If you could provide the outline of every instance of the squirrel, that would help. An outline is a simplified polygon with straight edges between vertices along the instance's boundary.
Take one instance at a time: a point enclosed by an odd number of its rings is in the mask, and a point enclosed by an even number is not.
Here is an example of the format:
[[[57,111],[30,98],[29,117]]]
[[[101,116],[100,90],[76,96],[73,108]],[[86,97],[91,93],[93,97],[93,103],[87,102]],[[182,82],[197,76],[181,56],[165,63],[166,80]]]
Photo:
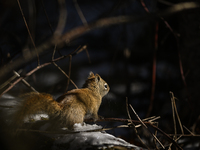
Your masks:
[[[76,123],[83,123],[84,119],[88,119],[91,118],[95,121],[99,119],[98,112],[103,97],[108,93],[110,89],[108,84],[97,74],[90,72],[88,77],[81,89],[73,89],[62,95],[55,100],[52,95],[45,93],[39,93],[33,92],[22,95],[23,101],[21,105],[15,113],[14,122],[18,127],[22,125],[25,117],[35,114],[43,112],[48,114],[50,122],[51,120],[54,126],[64,126],[69,129],[73,129],[73,125]]]

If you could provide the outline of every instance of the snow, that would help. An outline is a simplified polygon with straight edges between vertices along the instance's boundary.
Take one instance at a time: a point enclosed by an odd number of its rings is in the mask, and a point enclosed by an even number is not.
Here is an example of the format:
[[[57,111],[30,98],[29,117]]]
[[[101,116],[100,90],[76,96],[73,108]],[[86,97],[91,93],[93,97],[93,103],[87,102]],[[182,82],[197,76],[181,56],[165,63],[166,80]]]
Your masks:
[[[88,131],[93,130],[102,129],[102,126],[97,125],[95,124],[91,125],[89,124],[83,123],[83,125],[79,123],[75,123],[77,124],[74,124],[74,131]]]
[[[42,120],[42,118],[47,119],[49,119],[49,116],[47,114],[43,113],[39,114],[37,114],[25,117],[24,120],[25,124],[26,123],[32,122],[30,121],[30,117],[33,121],[34,119],[34,122],[37,121]]]
[[[129,143],[122,139],[114,136],[103,131],[104,132],[96,131],[92,131],[90,130],[95,130],[102,129],[102,127],[98,125],[94,124],[92,125],[86,124],[84,123],[83,125],[79,124],[75,124],[74,127],[74,129],[75,133],[73,133],[62,135],[56,138],[54,145],[54,149],[58,149],[61,146],[66,148],[66,144],[67,145],[67,149],[71,150],[92,148],[105,148],[109,147],[120,146],[128,148],[134,148],[134,150],[142,150],[142,148]]]

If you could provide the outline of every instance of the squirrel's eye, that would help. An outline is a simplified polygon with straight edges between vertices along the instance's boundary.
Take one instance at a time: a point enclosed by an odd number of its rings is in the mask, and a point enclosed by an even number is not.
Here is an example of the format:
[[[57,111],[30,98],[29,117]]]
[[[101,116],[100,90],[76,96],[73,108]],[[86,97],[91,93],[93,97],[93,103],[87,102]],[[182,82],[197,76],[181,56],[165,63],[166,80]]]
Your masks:
[[[107,83],[104,84],[105,89],[107,89]]]

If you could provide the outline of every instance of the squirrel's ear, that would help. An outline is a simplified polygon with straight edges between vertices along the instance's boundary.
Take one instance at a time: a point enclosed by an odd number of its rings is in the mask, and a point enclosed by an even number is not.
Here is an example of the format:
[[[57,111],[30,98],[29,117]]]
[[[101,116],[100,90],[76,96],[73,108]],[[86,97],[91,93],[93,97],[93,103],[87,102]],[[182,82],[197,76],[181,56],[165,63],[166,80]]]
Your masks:
[[[100,77],[97,73],[95,76],[95,81],[98,82],[100,81]]]
[[[94,73],[91,71],[89,74],[88,78],[90,78],[94,76]]]

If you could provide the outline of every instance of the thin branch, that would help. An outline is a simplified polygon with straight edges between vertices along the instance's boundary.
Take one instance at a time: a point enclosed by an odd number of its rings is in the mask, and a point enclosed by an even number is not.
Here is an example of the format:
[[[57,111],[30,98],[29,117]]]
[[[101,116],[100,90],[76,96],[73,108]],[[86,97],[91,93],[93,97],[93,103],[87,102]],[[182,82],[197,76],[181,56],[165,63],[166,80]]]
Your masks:
[[[38,93],[40,93],[32,87],[25,79],[20,80],[29,88],[35,92]],[[21,77],[17,72],[13,70],[13,73],[19,77],[20,78]]]
[[[87,48],[87,45],[82,46],[76,53],[77,54],[78,54],[84,50],[88,49]]]
[[[154,140],[155,138],[157,142],[161,145],[164,150],[166,148],[164,146],[158,139],[149,129],[143,122],[133,108],[129,103],[129,105],[130,107],[138,119],[142,124],[149,132],[154,138]]]
[[[28,21],[30,22],[28,24],[29,28],[33,41],[35,41],[35,35],[36,21],[36,8],[35,1],[33,0],[29,0],[27,1],[28,3],[29,17]],[[30,45],[29,43],[31,42],[29,37],[28,40],[27,44]]]
[[[158,145],[157,147],[156,139],[152,140],[154,141],[155,146],[157,150],[159,150]],[[156,137],[157,135],[157,131],[156,129],[154,134],[155,134]],[[156,123],[157,128],[158,127],[158,123]]]
[[[144,0],[140,0],[141,4],[145,10],[145,11],[149,13],[149,11],[145,3],[144,4]]]
[[[173,94],[171,97],[172,113],[173,115],[174,131],[174,138],[172,139],[176,140],[177,139],[177,135],[176,122],[174,108],[174,102],[173,101],[174,99]],[[170,93],[172,94],[174,93]]]
[[[54,59],[57,46],[55,43],[54,50],[52,56],[52,62]]]
[[[148,120],[148,122],[152,122],[156,120],[162,118],[159,116],[156,117]],[[142,119],[142,121],[143,121],[143,120]]]
[[[90,64],[91,62],[90,57],[88,52],[87,45],[85,45],[80,48],[79,46],[80,49],[75,53],[77,54],[83,51],[84,50],[85,50]]]
[[[194,135],[192,134],[187,134],[181,135],[183,134],[177,134],[178,136],[187,137],[200,137],[200,133],[199,135],[195,134]],[[169,136],[174,136],[174,134],[169,134]]]
[[[132,125],[133,125],[133,129],[134,129],[136,135],[140,141],[143,145],[144,146],[149,150],[151,149],[143,142],[143,141],[140,137],[135,126],[135,125],[132,120],[129,112],[128,105],[128,99],[126,96],[126,107],[127,113]]]
[[[74,86],[77,90],[78,88],[76,85],[65,72],[54,62],[52,63],[63,73]]]
[[[61,36],[63,31],[65,27],[67,16],[67,12],[65,0],[58,0],[58,2],[60,9],[60,13],[57,27],[54,33],[55,38],[56,37]]]
[[[73,0],[75,6],[80,18],[85,26],[86,25],[88,24],[83,14],[82,10],[81,10],[79,5],[77,1],[78,0]]]
[[[178,113],[175,101],[175,98],[173,102],[174,102],[174,107],[175,111],[179,124],[182,134],[184,134],[184,132],[182,124]]]
[[[23,77],[18,78],[15,82],[11,83],[11,85],[5,90],[0,94],[0,97],[4,94],[10,90],[18,83],[23,79],[26,77],[31,75],[38,70],[51,64],[54,62],[56,62],[60,60],[64,59],[70,56],[70,55],[74,55],[72,54],[76,53],[76,50],[71,53],[67,55],[62,56],[51,61],[52,62],[45,63],[39,66],[38,66],[29,72]],[[75,86],[75,83],[71,80],[69,81],[74,83]],[[76,85],[75,87],[77,87]]]
[[[91,62],[91,61],[87,47],[85,49],[89,62],[90,64]]]
[[[150,122],[154,124],[157,124],[157,122],[152,122],[158,119],[160,119],[160,116],[157,117],[155,116],[152,117],[147,118],[141,120],[144,122],[145,121]],[[143,124],[139,124],[139,125],[136,126],[138,127],[143,126],[141,125]]]
[[[69,68],[68,75],[69,77],[67,83],[66,90],[65,91],[67,92],[70,81],[71,71],[71,67],[72,55],[70,55],[69,58]]]
[[[52,33],[53,35],[53,29],[47,14],[44,4],[43,0],[41,0],[42,5],[43,9],[44,12],[49,26]]]
[[[147,118],[142,119],[142,121],[146,121],[156,118],[156,116],[152,116]]]
[[[6,86],[18,76],[15,74],[13,76],[3,83],[0,87],[0,89],[2,89]],[[23,70],[18,71],[21,73],[22,71]]]
[[[8,92],[10,90],[19,82],[24,78],[22,77],[21,77],[18,79],[12,83],[11,83],[9,87],[1,93],[0,97],[4,94]]]
[[[147,128],[147,127],[140,118],[136,112],[130,104],[129,105],[130,107],[138,119],[145,128]]]
[[[155,95],[156,79],[156,68],[157,60],[156,60],[158,45],[158,30],[159,26],[158,22],[156,22],[155,27],[155,35],[154,44],[155,42],[154,47],[153,57],[152,70],[152,83],[151,94],[149,107],[146,115],[147,117],[150,116],[151,112],[153,108]],[[147,13],[149,13],[149,11],[147,7],[146,6],[146,5],[143,0],[140,0],[141,3]]]
[[[96,120],[98,121],[96,122],[100,121],[98,122],[106,121],[115,122],[119,122],[130,123],[131,121],[135,124],[139,124],[140,126],[141,122],[137,120],[124,119],[120,118],[105,118],[103,119]],[[153,125],[155,123],[153,122],[148,122],[147,121],[143,122],[143,123],[149,126]],[[93,120],[91,119],[85,119],[85,122],[93,122]]]
[[[74,82],[70,79],[70,76],[71,72],[70,74],[71,68],[71,62],[72,56],[70,53],[69,56],[70,62],[69,67],[70,65],[69,70],[69,75],[68,75],[54,62],[53,63],[68,79],[67,86],[68,87],[70,81],[78,90],[78,88]],[[52,57],[52,61],[54,61],[54,58],[56,49],[56,44],[55,46]],[[75,51],[76,51],[76,50],[75,49]],[[67,88],[66,89],[67,91]]]
[[[195,134],[188,129],[188,128],[183,125],[183,126],[191,135],[195,136]]]
[[[182,124],[178,113],[175,100],[177,99],[175,98],[173,92],[170,91],[171,97],[173,101],[173,106],[178,120],[179,124],[182,134],[184,134],[184,132]]]
[[[29,35],[32,43],[34,47],[38,60],[38,65],[40,65],[39,54],[38,50],[37,49],[32,36],[30,31],[26,20],[22,9],[21,6],[20,2],[18,1],[20,0],[17,0],[19,8],[21,13],[26,27]]]

